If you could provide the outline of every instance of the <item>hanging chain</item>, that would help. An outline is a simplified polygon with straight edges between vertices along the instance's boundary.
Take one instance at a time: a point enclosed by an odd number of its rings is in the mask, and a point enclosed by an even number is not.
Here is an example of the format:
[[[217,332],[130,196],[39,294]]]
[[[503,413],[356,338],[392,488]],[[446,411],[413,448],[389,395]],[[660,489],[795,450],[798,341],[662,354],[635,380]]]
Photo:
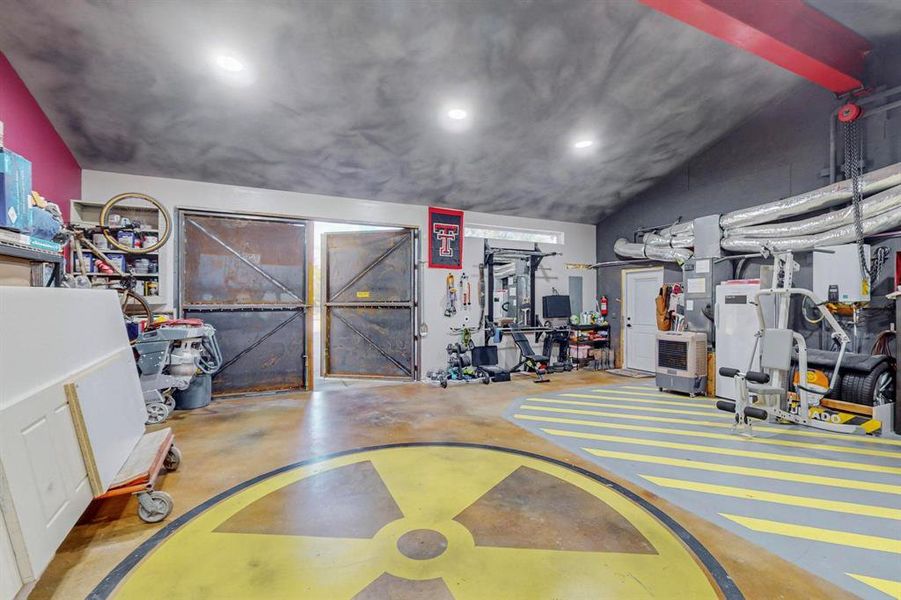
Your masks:
[[[850,179],[851,183],[853,215],[855,234],[862,279],[871,284],[873,274],[867,263],[867,259],[864,247],[864,239],[863,218],[861,204],[863,194],[861,178],[861,141],[859,119],[843,122],[844,146],[844,172],[846,179]]]

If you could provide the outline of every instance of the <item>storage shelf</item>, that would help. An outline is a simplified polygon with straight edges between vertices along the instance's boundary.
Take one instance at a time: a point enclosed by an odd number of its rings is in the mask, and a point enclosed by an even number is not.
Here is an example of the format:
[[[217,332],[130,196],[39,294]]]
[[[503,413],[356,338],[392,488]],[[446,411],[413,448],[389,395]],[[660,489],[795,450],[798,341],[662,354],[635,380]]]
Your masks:
[[[89,272],[86,276],[93,277],[91,276],[104,277],[111,277],[120,278],[129,276],[128,272],[124,275],[120,275],[113,273]],[[139,278],[158,278],[160,273],[135,273],[130,275]],[[77,275],[81,273],[79,273],[73,273]]]

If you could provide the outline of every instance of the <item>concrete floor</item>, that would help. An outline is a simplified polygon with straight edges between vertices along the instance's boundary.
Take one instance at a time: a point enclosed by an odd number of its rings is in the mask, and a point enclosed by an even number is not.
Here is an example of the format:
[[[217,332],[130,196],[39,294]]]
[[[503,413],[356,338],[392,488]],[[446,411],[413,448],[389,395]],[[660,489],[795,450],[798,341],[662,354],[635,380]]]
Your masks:
[[[128,574],[112,596],[125,597],[318,597],[467,598],[673,597],[737,597],[756,598],[850,598],[850,593],[657,496],[645,488],[504,419],[504,413],[518,397],[634,381],[599,373],[579,372],[553,376],[552,382],[538,387],[523,375],[506,384],[452,386],[446,390],[419,384],[218,401],[205,409],[177,414],[170,422],[184,456],[180,471],[166,475],[158,486],[175,497],[176,508],[168,523],[213,497],[261,474],[302,461],[308,461],[242,489],[170,534]],[[167,524],[147,525],[137,519],[133,499],[97,504],[71,533],[30,597],[35,598],[77,598],[87,596],[121,561]],[[362,448],[417,442],[462,442],[476,446],[412,446],[348,453]],[[311,459],[342,452],[346,453],[320,462]]]

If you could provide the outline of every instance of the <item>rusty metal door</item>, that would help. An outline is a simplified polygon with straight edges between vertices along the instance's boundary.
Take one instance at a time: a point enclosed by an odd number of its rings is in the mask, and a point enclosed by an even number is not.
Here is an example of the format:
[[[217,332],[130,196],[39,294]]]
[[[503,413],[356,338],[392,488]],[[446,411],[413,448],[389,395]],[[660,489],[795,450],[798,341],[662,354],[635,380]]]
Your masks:
[[[407,229],[324,234],[323,247],[323,376],[391,379],[415,379],[417,375],[415,281],[416,267],[415,231]]]
[[[312,236],[305,221],[253,216],[225,216],[212,213],[181,211],[179,245],[179,305],[183,316],[200,318],[214,326],[223,357],[223,365],[213,378],[213,392],[218,395],[306,389],[309,383],[307,273],[308,238]]]

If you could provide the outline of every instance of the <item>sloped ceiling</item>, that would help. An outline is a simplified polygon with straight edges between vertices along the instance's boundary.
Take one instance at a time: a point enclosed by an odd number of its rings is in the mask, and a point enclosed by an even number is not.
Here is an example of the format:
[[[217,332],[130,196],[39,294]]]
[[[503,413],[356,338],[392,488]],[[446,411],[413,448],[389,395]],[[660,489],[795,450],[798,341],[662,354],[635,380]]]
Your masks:
[[[397,202],[427,204],[572,221],[594,222],[794,86],[802,85],[795,76],[630,0],[441,0],[338,0],[331,2],[198,1],[0,0],[0,46],[85,168]],[[218,51],[241,57],[253,82],[243,86],[222,80],[210,57]],[[864,18],[834,2],[819,0],[817,6],[875,23],[895,10],[891,2],[873,2]],[[450,102],[464,105],[470,114],[467,131],[447,131],[441,117]],[[598,143],[582,156],[571,151],[574,138],[591,135]]]

